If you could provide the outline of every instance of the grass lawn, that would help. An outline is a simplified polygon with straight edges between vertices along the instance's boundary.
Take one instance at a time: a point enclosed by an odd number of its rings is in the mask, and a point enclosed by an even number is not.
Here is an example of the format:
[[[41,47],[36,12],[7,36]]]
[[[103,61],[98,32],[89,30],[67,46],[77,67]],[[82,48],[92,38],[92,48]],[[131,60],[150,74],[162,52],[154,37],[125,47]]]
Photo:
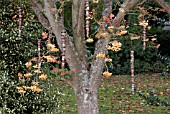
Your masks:
[[[143,98],[139,97],[137,93],[133,95],[131,93],[131,77],[127,75],[122,75],[118,76],[113,76],[110,78],[106,78],[102,79],[102,84],[100,85],[99,92],[99,98],[100,114],[170,114],[170,107],[149,105]],[[170,76],[161,76],[157,74],[154,74],[150,75],[139,75],[135,76],[135,82],[136,90],[146,96],[148,96],[150,90],[154,91],[154,95],[156,95],[159,99],[170,102]],[[61,96],[60,100],[63,100],[61,111],[62,109],[64,114],[73,114],[77,113],[77,107],[73,90],[66,84],[63,82],[55,80],[53,80],[54,87],[57,87],[61,89],[59,89],[59,93]]]

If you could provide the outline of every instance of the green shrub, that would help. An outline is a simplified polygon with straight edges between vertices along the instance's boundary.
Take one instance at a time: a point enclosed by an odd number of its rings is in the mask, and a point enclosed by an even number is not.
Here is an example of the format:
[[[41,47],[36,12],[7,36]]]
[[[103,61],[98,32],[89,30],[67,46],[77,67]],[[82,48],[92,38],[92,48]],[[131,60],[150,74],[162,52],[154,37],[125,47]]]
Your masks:
[[[0,3],[0,20],[2,20],[0,23],[0,33],[1,37],[0,44],[0,60],[1,67],[0,65],[0,70],[7,70],[10,75],[16,77],[17,73],[22,69],[23,69],[23,64],[30,58],[37,54],[37,39],[41,37],[41,32],[43,29],[42,25],[38,22],[32,10],[30,5],[27,0],[23,0],[22,2],[11,0],[1,0]],[[21,38],[18,37],[18,30],[19,22],[18,24],[19,17],[18,6],[22,6],[22,25]]]
[[[169,50],[170,42],[169,38],[170,34],[170,30],[166,30],[168,31],[161,31],[157,33],[158,42],[161,44],[159,50],[161,54],[162,55],[166,55],[170,56],[170,48]]]
[[[53,91],[50,91],[53,86],[48,79],[46,82],[46,84],[40,86],[43,87],[43,91],[39,93],[36,93],[30,90],[27,90],[26,93],[22,94],[19,93],[17,87],[18,85],[19,87],[21,83],[18,82],[9,78],[9,75],[5,72],[0,72],[0,112],[3,114],[23,114],[44,113],[48,113],[53,111],[58,112],[60,111],[60,104],[57,93],[57,88],[53,89]]]
[[[161,28],[158,27],[157,29],[155,28],[151,28],[150,32],[146,27],[147,32],[146,33],[148,41],[146,43],[146,49],[147,50],[143,51],[142,34],[142,28],[141,26],[137,26],[131,25],[132,26],[127,29],[128,31],[129,32],[125,35],[120,37],[115,37],[115,40],[117,40],[122,43],[121,51],[116,52],[110,51],[108,52],[110,56],[111,59],[112,57],[112,63],[107,63],[107,65],[110,69],[110,73],[111,72],[114,74],[130,74],[130,51],[133,50],[134,52],[134,64],[135,74],[144,73],[158,73],[163,72],[164,67],[165,68],[168,61],[162,60],[163,55],[160,55],[160,51],[158,49],[159,46],[156,35],[155,34],[159,31],[161,31]],[[135,40],[131,40],[131,36],[135,36],[140,36],[140,38]],[[152,41],[153,37],[157,40]],[[160,46],[161,48],[161,45]]]

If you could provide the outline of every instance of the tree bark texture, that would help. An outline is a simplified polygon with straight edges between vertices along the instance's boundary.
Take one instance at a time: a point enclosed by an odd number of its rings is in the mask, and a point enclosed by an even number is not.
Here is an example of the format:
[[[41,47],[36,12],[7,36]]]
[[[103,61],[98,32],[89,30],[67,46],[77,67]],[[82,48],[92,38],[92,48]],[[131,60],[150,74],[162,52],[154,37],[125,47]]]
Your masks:
[[[78,107],[78,110],[79,114],[99,114],[98,99],[98,97],[97,90],[93,91],[89,90],[84,89],[86,90],[82,90],[80,93],[76,94],[77,103]]]

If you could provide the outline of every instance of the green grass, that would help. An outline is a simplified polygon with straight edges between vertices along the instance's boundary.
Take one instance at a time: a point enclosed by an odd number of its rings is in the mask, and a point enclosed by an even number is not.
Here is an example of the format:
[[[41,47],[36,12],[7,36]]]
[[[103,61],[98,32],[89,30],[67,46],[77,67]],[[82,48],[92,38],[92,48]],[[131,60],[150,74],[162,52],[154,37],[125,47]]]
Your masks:
[[[121,76],[113,76],[110,78],[106,78],[102,79],[102,82],[99,89],[99,100],[98,100],[100,108],[100,114],[170,114],[170,107],[160,106],[156,106],[148,105],[146,101],[147,100],[142,99],[138,94],[131,95],[131,77],[127,75],[123,75]],[[147,96],[148,95],[148,91],[153,90],[154,90],[155,95],[157,95],[161,100],[170,101],[170,86],[169,81],[170,83],[170,77],[166,77],[160,76],[157,74],[153,74],[151,75],[139,75],[135,76],[135,86],[137,87],[137,91],[142,93]],[[53,80],[54,87],[61,88],[59,89],[60,99],[63,101],[61,107],[61,111],[62,109],[64,114],[73,114],[77,113],[77,107],[73,90],[65,83],[57,80]]]

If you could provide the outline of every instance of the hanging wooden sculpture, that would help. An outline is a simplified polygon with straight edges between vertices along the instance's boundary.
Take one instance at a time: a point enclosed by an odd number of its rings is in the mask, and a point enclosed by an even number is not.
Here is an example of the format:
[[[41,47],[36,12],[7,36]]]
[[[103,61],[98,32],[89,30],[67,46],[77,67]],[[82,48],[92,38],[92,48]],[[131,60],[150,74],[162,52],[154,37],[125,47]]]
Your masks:
[[[62,61],[61,68],[64,69],[65,65],[65,61],[66,47],[66,32],[64,26],[64,11],[62,10],[63,11],[59,13],[61,13],[60,21],[62,25],[61,38],[61,45],[62,57]],[[61,8],[63,9],[63,7]]]
[[[143,37],[143,52],[146,48],[146,26],[144,25],[142,29]]]
[[[131,82],[132,80],[132,86],[131,91],[132,89],[132,94],[134,94],[134,51],[131,51],[130,55],[131,57],[130,63],[131,67],[131,80],[132,78]]]
[[[21,35],[22,23],[22,11],[21,7],[18,7],[19,17],[19,21],[18,34],[19,39],[21,39]]]
[[[41,44],[41,39],[38,39],[38,73],[42,72],[41,71],[41,46],[40,48]],[[36,77],[36,82],[38,79],[38,77]]]
[[[89,0],[87,0],[85,1],[85,5],[86,9],[85,7],[86,15],[86,37],[89,38],[89,21],[90,17],[89,10]]]
[[[62,49],[62,63],[61,67],[64,68],[65,66],[65,60],[66,48],[66,44],[65,46],[66,40],[66,32],[63,28],[61,35],[61,39]]]

